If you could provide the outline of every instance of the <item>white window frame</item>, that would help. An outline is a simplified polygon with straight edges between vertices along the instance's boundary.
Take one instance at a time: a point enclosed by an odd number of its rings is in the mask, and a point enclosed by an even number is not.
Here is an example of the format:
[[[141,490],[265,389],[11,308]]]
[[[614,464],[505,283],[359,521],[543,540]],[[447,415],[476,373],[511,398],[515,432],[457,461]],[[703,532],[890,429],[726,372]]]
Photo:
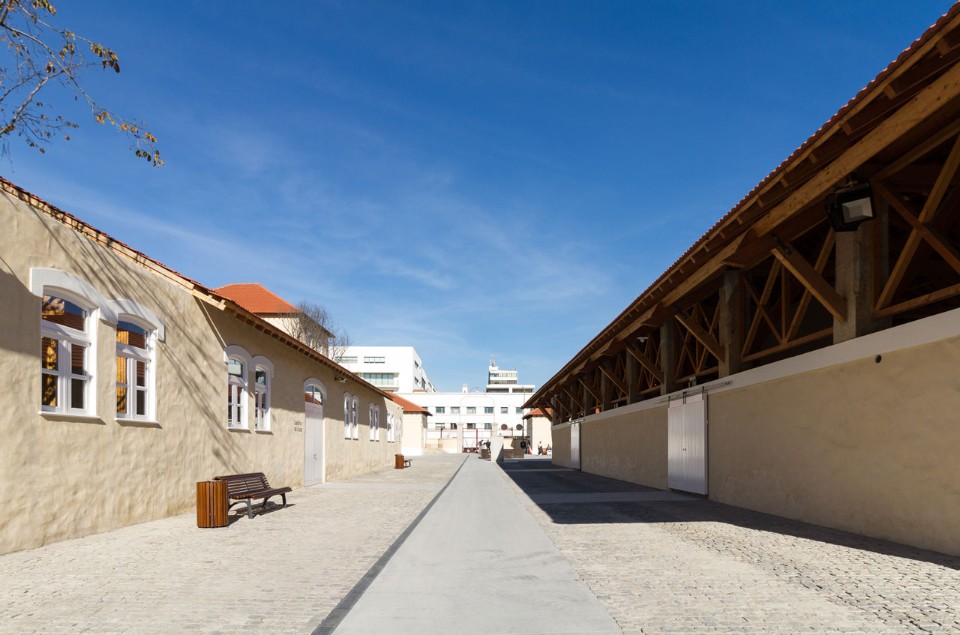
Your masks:
[[[274,365],[265,356],[257,356],[253,358],[251,367],[254,372],[253,390],[254,404],[254,430],[260,432],[270,432],[272,428],[271,418],[272,390],[274,371]],[[261,371],[264,373],[266,382],[263,386],[256,379],[257,373]]]
[[[46,337],[57,341],[57,369],[51,370],[43,369],[41,359],[41,375],[51,375],[57,377],[57,406],[47,406],[42,403],[42,393],[40,406],[41,412],[88,417],[96,416],[96,349],[96,340],[95,333],[98,322],[99,307],[85,297],[63,287],[45,286],[40,290],[41,306],[41,340]],[[43,297],[48,295],[62,299],[76,305],[85,311],[84,326],[83,331],[53,323],[42,318],[42,305]],[[80,345],[84,350],[83,374],[72,374],[72,345]],[[73,380],[83,380],[83,408],[75,408],[71,407],[72,399]]]
[[[142,349],[118,342],[116,344],[116,357],[124,359],[126,364],[127,390],[127,412],[115,411],[116,419],[121,420],[148,421],[156,421],[156,343],[158,336],[158,329],[156,325],[148,322],[140,316],[121,313],[118,317],[117,329],[120,322],[127,322],[145,330],[146,334],[145,348]],[[145,385],[141,390],[135,383],[137,362],[145,363]],[[136,392],[144,392],[145,410],[143,415],[135,414]],[[116,381],[116,387],[120,388],[120,383]]]
[[[352,430],[351,421],[351,410],[352,396],[348,393],[344,393],[344,439],[352,439],[351,428]]]
[[[375,404],[370,404],[368,411],[369,416],[370,440],[380,442],[380,408]]]
[[[359,440],[359,399],[354,395],[351,400],[351,431],[352,433],[351,438],[354,440]]]
[[[225,348],[225,359],[227,379],[227,403],[229,412],[226,423],[229,430],[249,430],[249,374],[253,359],[245,349],[239,346],[232,345]],[[242,366],[241,376],[237,378],[229,373],[229,366],[231,359],[238,361]]]
[[[388,412],[387,417],[387,442],[395,442],[395,416],[392,412]]]

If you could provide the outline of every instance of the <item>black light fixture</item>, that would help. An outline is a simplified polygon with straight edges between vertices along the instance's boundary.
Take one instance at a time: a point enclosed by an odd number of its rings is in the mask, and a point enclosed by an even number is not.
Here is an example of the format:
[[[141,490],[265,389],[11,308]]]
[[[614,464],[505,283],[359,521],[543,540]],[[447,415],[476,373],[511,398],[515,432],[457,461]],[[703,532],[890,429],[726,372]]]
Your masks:
[[[827,198],[826,205],[827,214],[836,232],[844,232],[855,231],[860,224],[875,217],[872,201],[872,187],[867,183],[854,182],[838,189]]]

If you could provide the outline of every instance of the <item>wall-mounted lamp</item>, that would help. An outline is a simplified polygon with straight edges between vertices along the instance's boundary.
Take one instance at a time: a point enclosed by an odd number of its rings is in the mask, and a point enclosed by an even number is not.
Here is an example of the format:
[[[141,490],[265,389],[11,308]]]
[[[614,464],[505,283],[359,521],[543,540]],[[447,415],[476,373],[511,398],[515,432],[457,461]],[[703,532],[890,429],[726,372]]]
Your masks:
[[[347,379],[346,376],[344,376],[340,374],[336,374],[335,377],[335,381],[338,383],[342,384],[346,383]]]
[[[861,223],[874,218],[874,212],[872,202],[872,190],[869,184],[863,183],[856,183],[840,188],[827,198],[826,205],[827,214],[835,231],[840,232],[855,231]]]

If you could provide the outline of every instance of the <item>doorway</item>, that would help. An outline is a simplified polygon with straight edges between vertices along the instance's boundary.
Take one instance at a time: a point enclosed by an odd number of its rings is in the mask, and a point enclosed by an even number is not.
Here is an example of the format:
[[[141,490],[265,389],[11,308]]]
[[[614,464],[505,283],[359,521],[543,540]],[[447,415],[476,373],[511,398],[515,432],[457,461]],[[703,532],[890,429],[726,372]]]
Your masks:
[[[304,389],[305,426],[304,459],[304,486],[319,484],[324,482],[324,420],[323,407],[325,399],[322,385],[314,382],[307,382]]]
[[[668,488],[704,495],[708,494],[707,467],[707,403],[706,394],[698,393],[693,395],[684,395],[679,399],[671,400],[668,409]]]

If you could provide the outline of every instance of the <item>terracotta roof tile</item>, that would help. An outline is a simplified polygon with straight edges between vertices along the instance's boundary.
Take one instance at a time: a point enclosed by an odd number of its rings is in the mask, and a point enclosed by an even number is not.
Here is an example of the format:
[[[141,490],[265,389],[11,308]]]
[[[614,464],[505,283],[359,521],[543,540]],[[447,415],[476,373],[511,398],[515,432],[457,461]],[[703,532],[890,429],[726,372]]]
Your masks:
[[[402,406],[405,413],[416,413],[425,414],[432,416],[430,412],[425,408],[403,398],[394,393],[390,393],[391,398],[397,403]]]
[[[282,314],[299,313],[299,309],[267,289],[258,283],[237,283],[225,285],[216,289],[216,293],[235,302],[245,309],[255,314],[261,315],[268,314]]]

